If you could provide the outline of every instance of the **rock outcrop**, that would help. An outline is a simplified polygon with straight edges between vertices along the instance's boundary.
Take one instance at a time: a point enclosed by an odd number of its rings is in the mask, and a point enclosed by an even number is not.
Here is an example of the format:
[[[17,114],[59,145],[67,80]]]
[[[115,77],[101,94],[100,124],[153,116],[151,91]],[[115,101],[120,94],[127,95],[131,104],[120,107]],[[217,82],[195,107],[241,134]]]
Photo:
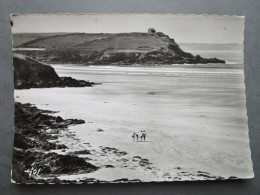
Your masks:
[[[86,86],[90,87],[94,85],[95,83],[82,80],[77,80],[70,77],[59,77],[55,71],[51,66],[43,64],[37,61],[30,58],[24,56],[18,55],[19,56],[14,56],[13,60],[14,72],[14,88],[17,89],[41,88],[58,87],[86,87]]]
[[[63,174],[82,173],[86,173],[93,172],[99,168],[87,162],[83,159],[74,155],[63,155],[52,152],[50,150],[64,149],[68,148],[64,145],[49,141],[57,139],[60,132],[66,130],[69,125],[81,124],[85,121],[74,119],[61,119],[63,118],[49,115],[52,111],[41,110],[30,104],[15,103],[15,129],[14,142],[13,159],[12,180],[17,183],[49,183],[53,182],[57,183],[57,181],[38,179],[38,176],[43,176],[46,178],[56,176]]]

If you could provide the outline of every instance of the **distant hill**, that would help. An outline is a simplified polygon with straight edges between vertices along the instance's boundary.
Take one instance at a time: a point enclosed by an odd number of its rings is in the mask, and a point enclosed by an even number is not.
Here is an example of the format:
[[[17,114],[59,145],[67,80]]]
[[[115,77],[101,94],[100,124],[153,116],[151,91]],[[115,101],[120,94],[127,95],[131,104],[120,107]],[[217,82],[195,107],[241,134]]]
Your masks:
[[[186,64],[209,63],[225,63],[225,61],[214,58],[212,59],[206,59],[199,56],[194,56],[190,53],[184,52],[175,41],[168,36],[160,32],[155,32],[151,33],[128,33],[108,34],[104,33],[94,34],[77,33],[73,34],[30,34],[32,33],[24,34],[15,34],[13,37],[13,42],[15,47],[28,48],[44,48],[44,51],[19,51],[19,52],[32,57],[38,60],[51,63],[71,63],[93,65],[126,65],[139,64],[143,65],[156,64],[181,64],[188,63]]]

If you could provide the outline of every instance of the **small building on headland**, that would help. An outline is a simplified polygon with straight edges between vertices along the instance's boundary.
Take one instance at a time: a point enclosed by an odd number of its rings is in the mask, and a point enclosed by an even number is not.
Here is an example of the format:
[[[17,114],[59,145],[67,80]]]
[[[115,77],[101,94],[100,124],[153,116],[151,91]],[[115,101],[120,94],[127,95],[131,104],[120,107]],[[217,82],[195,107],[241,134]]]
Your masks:
[[[153,34],[157,32],[156,31],[154,28],[149,28],[148,31],[149,34]]]

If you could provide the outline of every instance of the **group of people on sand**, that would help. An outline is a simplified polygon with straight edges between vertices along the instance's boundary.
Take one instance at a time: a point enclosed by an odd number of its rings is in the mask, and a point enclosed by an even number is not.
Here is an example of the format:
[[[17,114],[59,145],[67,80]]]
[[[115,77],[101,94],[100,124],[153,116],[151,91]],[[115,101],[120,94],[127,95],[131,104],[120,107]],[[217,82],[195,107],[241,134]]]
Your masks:
[[[146,137],[146,132],[145,131],[141,131],[139,134],[134,132],[132,136],[133,141],[139,141],[139,138],[141,142],[144,141],[145,141]]]

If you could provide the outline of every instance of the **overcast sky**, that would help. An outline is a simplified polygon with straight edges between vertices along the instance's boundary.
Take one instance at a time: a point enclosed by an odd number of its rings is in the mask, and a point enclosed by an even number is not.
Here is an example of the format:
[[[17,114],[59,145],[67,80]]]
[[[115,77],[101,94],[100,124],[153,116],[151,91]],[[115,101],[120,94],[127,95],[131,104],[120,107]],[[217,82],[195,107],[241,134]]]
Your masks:
[[[32,33],[61,32],[74,32],[97,33],[109,33],[132,32],[147,32],[148,28],[155,28],[155,30],[165,33],[180,43],[243,43],[244,35],[244,17],[224,16],[213,16],[191,15],[139,15],[88,15],[28,15],[12,16],[11,19],[13,22],[12,33],[24,33],[28,32]]]

